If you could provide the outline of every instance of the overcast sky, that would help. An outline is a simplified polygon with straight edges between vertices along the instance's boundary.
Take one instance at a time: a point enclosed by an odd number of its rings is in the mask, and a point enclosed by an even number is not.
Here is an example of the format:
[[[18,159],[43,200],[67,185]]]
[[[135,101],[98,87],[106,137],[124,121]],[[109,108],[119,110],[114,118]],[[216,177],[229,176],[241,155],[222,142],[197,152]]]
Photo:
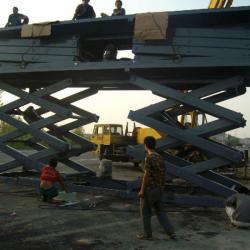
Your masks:
[[[129,92],[102,92],[78,103],[81,107],[100,116],[99,122],[104,123],[121,123],[125,124],[129,110],[134,110],[159,101],[161,99],[148,92]],[[13,6],[17,6],[19,8],[19,12],[28,16],[31,23],[47,21],[64,20],[68,20],[72,18],[76,7],[82,0],[5,0],[1,0],[1,5],[0,26],[4,26],[7,22],[8,16],[12,11]],[[200,9],[208,7],[210,0],[127,0],[123,0],[123,4],[128,14],[132,14],[142,12],[165,11],[192,9]],[[233,109],[244,114],[245,119],[249,120],[245,128],[232,131],[231,134],[241,137],[250,137],[250,114],[249,107],[250,89],[248,93],[242,96],[226,102],[222,103],[223,106]],[[113,11],[115,0],[91,0],[90,3],[95,10],[98,17],[102,11],[109,14]],[[234,0],[234,6],[250,6],[250,0]],[[91,132],[93,124],[85,127],[87,132]],[[10,97],[5,95],[2,99],[6,101]]]

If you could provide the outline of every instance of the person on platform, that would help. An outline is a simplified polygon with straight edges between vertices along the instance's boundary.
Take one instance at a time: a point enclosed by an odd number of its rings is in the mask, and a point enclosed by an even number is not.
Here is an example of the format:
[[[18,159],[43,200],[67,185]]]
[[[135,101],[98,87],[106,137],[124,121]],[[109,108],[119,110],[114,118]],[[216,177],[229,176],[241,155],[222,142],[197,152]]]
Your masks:
[[[116,8],[113,10],[112,16],[122,16],[126,15],[126,11],[123,7],[122,9],[122,1],[120,0],[116,0],[115,5]],[[107,17],[108,15],[105,13],[101,13],[102,18],[103,17]]]
[[[10,14],[8,20],[8,21],[6,25],[6,27],[16,26],[20,26],[24,24],[28,24],[29,22],[29,18],[25,15],[18,13],[18,9],[17,7],[13,7],[13,14]]]
[[[116,0],[115,5],[116,8],[113,10],[112,16],[122,16],[126,15],[126,12],[124,8],[122,8],[122,1],[120,0]]]
[[[73,20],[77,20],[91,18],[95,18],[96,16],[95,12],[92,6],[90,5],[89,4],[90,0],[82,0],[82,4],[79,4],[76,9],[75,12],[74,17],[73,15]]]

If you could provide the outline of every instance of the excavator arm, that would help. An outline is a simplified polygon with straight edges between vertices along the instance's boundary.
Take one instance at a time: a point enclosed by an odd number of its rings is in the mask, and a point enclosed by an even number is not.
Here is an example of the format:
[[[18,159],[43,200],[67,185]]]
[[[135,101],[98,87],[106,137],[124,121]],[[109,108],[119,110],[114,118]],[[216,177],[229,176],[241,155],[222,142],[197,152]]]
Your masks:
[[[210,4],[209,5],[209,9],[218,8],[227,8],[231,7],[232,3],[233,5],[233,0],[211,0]]]

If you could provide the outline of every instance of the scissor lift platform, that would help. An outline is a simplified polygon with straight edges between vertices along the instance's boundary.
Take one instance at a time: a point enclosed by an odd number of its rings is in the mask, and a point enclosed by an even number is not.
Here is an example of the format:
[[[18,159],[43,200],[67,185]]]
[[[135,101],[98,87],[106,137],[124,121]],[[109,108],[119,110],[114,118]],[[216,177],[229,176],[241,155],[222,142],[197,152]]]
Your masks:
[[[238,151],[213,141],[209,137],[246,125],[243,115],[220,106],[216,103],[244,94],[250,83],[250,7],[240,8],[168,12],[168,27],[165,38],[160,40],[142,40],[134,38],[134,31],[137,15],[51,23],[51,35],[44,37],[21,38],[21,27],[0,29],[0,89],[15,95],[19,99],[0,107],[0,118],[18,129],[0,138],[0,150],[12,156],[15,160],[0,166],[1,172],[23,165],[27,169],[40,169],[43,164],[53,157],[58,157],[70,167],[78,171],[86,170],[87,166],[81,166],[70,160],[71,157],[92,149],[92,144],[87,140],[73,134],[72,129],[97,121],[98,117],[71,104],[103,90],[149,90],[167,100],[130,113],[129,118],[167,134],[167,139],[159,140],[157,150],[161,151],[165,158],[168,173],[184,179],[221,197],[226,197],[234,193],[234,188],[242,185],[213,171],[218,168],[240,163],[244,156]],[[193,145],[208,157],[203,161],[194,163],[167,153],[167,149],[187,144]],[[194,111],[214,116],[213,121],[188,129],[179,126],[177,122],[178,116]],[[52,111],[52,116],[27,123],[12,116],[19,107],[34,104],[40,107],[34,111],[40,116]],[[6,143],[25,134],[33,136],[27,141],[37,152],[29,157],[7,145]],[[134,59],[125,58],[109,60],[103,60],[104,51],[110,43],[120,50],[132,50]],[[88,88],[61,100],[51,96],[54,92],[73,87]],[[58,126],[57,123],[72,118],[72,123]],[[203,199],[202,204],[212,205],[211,199],[207,199],[207,204]],[[139,149],[135,147],[129,154],[136,154]],[[77,149],[72,146],[73,142],[78,145]],[[134,184],[128,184],[131,190]]]

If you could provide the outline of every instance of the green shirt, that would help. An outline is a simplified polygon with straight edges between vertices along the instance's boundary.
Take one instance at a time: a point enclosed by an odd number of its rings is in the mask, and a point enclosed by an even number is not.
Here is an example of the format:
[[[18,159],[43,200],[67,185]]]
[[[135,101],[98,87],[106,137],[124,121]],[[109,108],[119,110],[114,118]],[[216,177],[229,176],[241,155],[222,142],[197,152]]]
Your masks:
[[[165,165],[164,160],[160,154],[159,156],[159,154],[155,152],[151,154],[146,156],[145,161],[144,169],[147,170],[148,174],[148,182],[147,180],[146,188],[148,188],[163,187],[165,184]]]

